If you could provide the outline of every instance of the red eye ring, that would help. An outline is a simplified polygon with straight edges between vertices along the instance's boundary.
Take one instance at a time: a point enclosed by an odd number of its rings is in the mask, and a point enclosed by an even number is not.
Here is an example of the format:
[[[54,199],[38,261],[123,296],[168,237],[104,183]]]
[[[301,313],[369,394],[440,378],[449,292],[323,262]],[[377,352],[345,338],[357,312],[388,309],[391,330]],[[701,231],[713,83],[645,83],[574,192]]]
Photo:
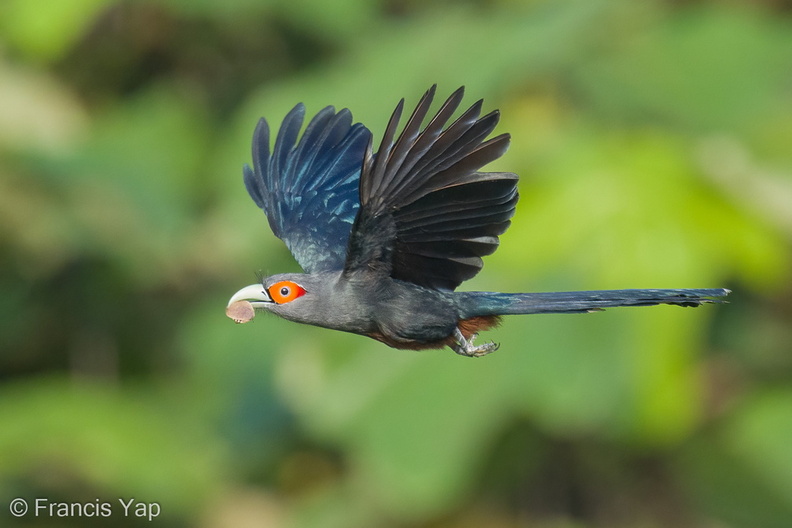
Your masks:
[[[291,281],[280,281],[273,284],[266,289],[274,302],[278,304],[284,304],[292,301],[305,294],[306,290],[296,283]]]

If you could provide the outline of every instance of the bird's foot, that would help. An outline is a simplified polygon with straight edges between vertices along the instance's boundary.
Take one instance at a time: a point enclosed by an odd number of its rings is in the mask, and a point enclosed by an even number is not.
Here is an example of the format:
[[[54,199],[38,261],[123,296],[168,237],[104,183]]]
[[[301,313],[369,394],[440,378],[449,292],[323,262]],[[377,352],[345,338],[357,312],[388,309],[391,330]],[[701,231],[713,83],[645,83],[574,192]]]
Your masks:
[[[452,348],[457,354],[469,357],[481,357],[495,351],[499,348],[499,344],[494,342],[490,342],[475,346],[473,342],[477,336],[477,334],[471,335],[469,339],[465,338],[462,334],[458,327],[454,329],[454,338],[456,343]]]

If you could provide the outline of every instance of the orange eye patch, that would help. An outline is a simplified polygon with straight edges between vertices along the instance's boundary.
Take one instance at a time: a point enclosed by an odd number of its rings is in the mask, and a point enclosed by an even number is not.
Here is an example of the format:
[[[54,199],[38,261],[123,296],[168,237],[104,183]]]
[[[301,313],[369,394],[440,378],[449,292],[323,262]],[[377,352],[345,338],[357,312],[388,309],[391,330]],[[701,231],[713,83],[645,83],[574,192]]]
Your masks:
[[[305,294],[306,290],[296,283],[289,281],[280,281],[268,287],[267,291],[274,302],[278,304],[284,304],[292,301]]]

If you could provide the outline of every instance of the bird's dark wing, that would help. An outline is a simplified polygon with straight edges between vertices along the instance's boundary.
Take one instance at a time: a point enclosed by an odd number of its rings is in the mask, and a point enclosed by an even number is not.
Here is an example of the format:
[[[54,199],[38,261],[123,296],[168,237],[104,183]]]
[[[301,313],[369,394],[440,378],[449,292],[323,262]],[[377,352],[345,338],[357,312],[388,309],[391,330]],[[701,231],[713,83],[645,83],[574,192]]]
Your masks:
[[[366,146],[370,139],[371,133],[360,123],[352,125],[352,115],[346,108],[337,113],[333,107],[326,107],[312,119],[298,142],[297,138],[304,119],[305,107],[299,103],[285,117],[277,136],[272,155],[269,150],[269,126],[264,118],[259,121],[253,136],[253,169],[246,165],[244,169],[244,179],[247,190],[257,205],[263,209],[275,235],[283,240],[304,271],[309,273],[343,268],[350,230],[359,208],[359,178]]]
[[[458,89],[442,106],[425,128],[420,129],[436,91],[434,85],[423,97],[398,138],[394,141],[404,102],[400,102],[391,118],[376,156],[372,152],[369,141],[360,181],[360,207],[353,227],[345,268],[346,273],[364,269],[390,275],[394,278],[437,289],[454,289],[463,281],[473,277],[483,266],[482,257],[495,251],[499,243],[498,237],[508,228],[518,198],[516,174],[477,172],[481,167],[501,156],[510,145],[507,133],[485,141],[497,124],[499,117],[497,110],[480,118],[482,100],[477,102],[450,125],[445,126],[463,98],[463,88]]]

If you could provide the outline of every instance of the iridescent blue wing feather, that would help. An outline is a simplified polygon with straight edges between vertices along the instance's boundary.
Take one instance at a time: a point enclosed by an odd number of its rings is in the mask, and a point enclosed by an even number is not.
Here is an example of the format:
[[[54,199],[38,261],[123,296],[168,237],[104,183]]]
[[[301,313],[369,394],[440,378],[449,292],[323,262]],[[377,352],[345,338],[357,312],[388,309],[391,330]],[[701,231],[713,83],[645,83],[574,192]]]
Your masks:
[[[244,181],[249,194],[258,206],[264,210],[273,233],[284,242],[304,271],[310,273],[343,268],[350,231],[359,207],[359,179],[366,147],[371,133],[359,123],[353,125],[351,113],[346,108],[336,113],[332,106],[323,109],[312,119],[298,142],[299,132],[305,117],[305,107],[299,103],[285,117],[277,136],[272,154],[269,149],[270,141],[269,127],[265,119],[260,119],[253,136],[253,167],[244,166]]]

